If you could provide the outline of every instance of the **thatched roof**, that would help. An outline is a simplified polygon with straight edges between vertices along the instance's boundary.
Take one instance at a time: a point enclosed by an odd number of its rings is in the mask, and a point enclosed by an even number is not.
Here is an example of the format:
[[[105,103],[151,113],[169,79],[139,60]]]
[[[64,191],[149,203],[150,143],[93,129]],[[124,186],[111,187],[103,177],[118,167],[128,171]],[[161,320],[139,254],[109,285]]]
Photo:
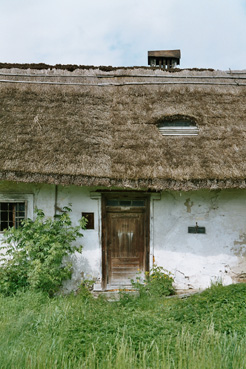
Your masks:
[[[182,190],[205,188],[230,188],[235,187],[246,188],[246,72],[236,73],[184,70],[173,74],[166,71],[142,68],[136,69],[118,69],[108,72],[97,69],[78,69],[72,72],[65,70],[51,69],[35,70],[31,69],[1,68],[0,73],[0,130],[1,134],[0,151],[0,179],[26,182],[49,183],[159,190],[168,188]],[[158,129],[158,124],[164,117],[189,117],[196,122],[200,133],[196,136],[162,136]]]

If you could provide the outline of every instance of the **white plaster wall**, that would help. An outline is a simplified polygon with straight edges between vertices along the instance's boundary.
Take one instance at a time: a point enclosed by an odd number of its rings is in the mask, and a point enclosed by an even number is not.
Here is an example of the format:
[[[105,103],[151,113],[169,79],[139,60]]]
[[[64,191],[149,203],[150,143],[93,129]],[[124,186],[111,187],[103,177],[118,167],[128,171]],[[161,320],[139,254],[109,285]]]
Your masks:
[[[101,204],[100,197],[95,199],[90,197],[93,192],[93,188],[80,187],[72,186],[66,187],[58,186],[58,195],[57,202],[59,207],[67,206],[72,203],[72,209],[71,218],[74,225],[78,225],[78,221],[81,217],[83,212],[94,212],[94,230],[83,230],[83,238],[77,241],[84,246],[81,254],[77,252],[72,255],[72,259],[74,267],[74,271],[72,279],[64,284],[64,288],[68,290],[74,289],[78,286],[82,279],[93,279],[97,282],[101,282],[101,231],[100,227],[101,213]]]
[[[246,206],[246,190],[205,191],[183,192],[165,191],[160,195],[152,195],[150,206],[151,217],[150,222],[150,261],[151,265],[154,256],[156,264],[162,266],[173,273],[177,289],[202,289],[210,286],[211,282],[221,281],[225,284],[229,284],[239,280],[238,276],[246,271],[246,224],[245,220]],[[75,253],[72,257],[74,268],[72,280],[64,284],[64,290],[75,289],[83,278],[96,280],[99,284],[101,277],[101,206],[100,196],[91,196],[95,188],[89,188],[72,186],[66,187],[58,186],[57,206],[61,208],[72,203],[72,224],[77,225],[82,212],[94,212],[95,220],[95,230],[83,230],[84,237],[78,241],[83,247],[82,253]],[[53,216],[55,211],[55,185],[26,184],[7,182],[0,182],[0,195],[5,197],[25,194],[32,197],[32,201],[28,204],[34,208],[29,208],[28,215],[29,217],[35,207],[42,208],[47,216]],[[196,221],[201,226],[206,226],[206,234],[188,234],[188,226],[195,226]]]
[[[163,192],[160,200],[153,200],[153,217],[152,248],[151,252],[155,258],[156,264],[162,266],[173,273],[177,289],[201,289],[209,287],[212,282],[220,281],[224,284],[229,284],[237,280],[238,275],[245,272],[246,266],[246,224],[245,220],[246,204],[246,190],[238,190],[208,191],[204,190],[195,192]],[[196,222],[201,226],[206,226],[206,234],[188,234],[188,226],[195,226]]]

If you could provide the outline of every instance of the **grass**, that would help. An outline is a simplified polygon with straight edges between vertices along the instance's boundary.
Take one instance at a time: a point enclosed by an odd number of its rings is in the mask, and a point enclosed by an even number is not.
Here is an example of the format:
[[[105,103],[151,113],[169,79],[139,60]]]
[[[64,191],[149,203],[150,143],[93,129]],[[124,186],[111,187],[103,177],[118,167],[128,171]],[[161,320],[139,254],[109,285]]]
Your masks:
[[[23,292],[10,297],[0,297],[0,369],[52,368],[85,369],[135,369],[160,368],[167,369],[231,369],[246,369],[246,285],[239,284],[225,287],[215,286],[198,295],[192,296],[184,300],[161,298],[152,299],[148,297],[139,298],[123,295],[119,302],[108,302],[100,298],[95,300],[84,290],[77,296],[72,295],[64,297],[50,298],[43,293]]]

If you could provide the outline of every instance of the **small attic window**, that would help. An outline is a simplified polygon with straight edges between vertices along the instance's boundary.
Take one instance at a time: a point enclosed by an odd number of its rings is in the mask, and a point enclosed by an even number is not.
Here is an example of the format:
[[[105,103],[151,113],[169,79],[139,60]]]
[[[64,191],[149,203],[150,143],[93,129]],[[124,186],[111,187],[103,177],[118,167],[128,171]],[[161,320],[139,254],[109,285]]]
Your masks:
[[[195,122],[190,120],[181,119],[177,119],[171,120],[172,119],[168,120],[165,120],[161,121],[158,125],[159,132],[163,135],[174,135],[191,136],[198,135],[198,128]]]

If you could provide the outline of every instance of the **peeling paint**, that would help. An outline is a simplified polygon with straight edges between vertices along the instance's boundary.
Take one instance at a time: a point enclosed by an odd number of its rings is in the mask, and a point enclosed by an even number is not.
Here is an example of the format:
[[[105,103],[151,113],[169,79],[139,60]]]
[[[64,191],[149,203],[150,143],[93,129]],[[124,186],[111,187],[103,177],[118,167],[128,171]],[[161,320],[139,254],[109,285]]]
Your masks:
[[[234,241],[234,245],[246,245],[246,233],[244,233],[239,236],[239,240],[238,241]]]
[[[210,210],[217,210],[219,208],[218,204],[218,200],[219,192],[216,191],[214,194],[215,195],[211,197],[211,201]]]
[[[239,277],[246,269],[246,227],[244,215],[246,206],[246,190],[226,190],[224,191],[197,191],[187,193],[185,204],[179,193],[163,192],[161,201],[155,203],[154,235],[156,263],[171,271],[174,276],[175,284],[178,289],[188,289],[192,287],[196,289],[203,289],[219,281],[226,285],[242,280],[243,276]],[[206,227],[206,234],[201,235],[195,234],[188,234],[188,227],[200,221],[201,225]]]
[[[203,289],[219,281],[226,285],[231,283],[246,282],[246,226],[245,222],[246,190],[237,190],[209,191],[205,190],[183,193],[172,191],[163,191],[158,201],[151,200],[150,243],[150,265],[154,254],[156,264],[165,268],[173,273],[176,287],[180,290],[185,289]],[[95,230],[84,230],[84,237],[80,241],[83,246],[82,254],[76,253],[73,257],[74,273],[71,281],[65,285],[67,290],[74,289],[81,280],[83,272],[84,278],[90,278],[100,281],[102,273],[101,222],[101,204],[97,197],[91,197],[91,192],[96,191],[96,188],[70,186],[58,187],[58,206],[62,208],[72,202],[72,221],[75,226],[82,212],[95,212]],[[42,208],[49,217],[54,215],[54,186],[42,184],[29,184],[9,182],[0,182],[0,194],[33,194],[33,207]],[[188,234],[188,226],[192,226],[197,222],[206,228],[206,234]],[[132,237],[132,233],[121,230],[118,235],[119,239]]]
[[[234,255],[239,256],[241,256],[246,257],[246,246],[242,246],[240,247],[232,247],[231,250],[232,251]]]
[[[191,202],[189,197],[188,200],[187,198],[184,204],[187,208],[187,212],[190,213],[191,213],[191,209],[194,204],[192,201]]]
[[[239,256],[246,257],[246,233],[242,233],[241,235],[240,233],[238,240],[236,240],[234,241],[234,245],[235,246],[231,247],[231,251],[232,251],[234,255]]]

